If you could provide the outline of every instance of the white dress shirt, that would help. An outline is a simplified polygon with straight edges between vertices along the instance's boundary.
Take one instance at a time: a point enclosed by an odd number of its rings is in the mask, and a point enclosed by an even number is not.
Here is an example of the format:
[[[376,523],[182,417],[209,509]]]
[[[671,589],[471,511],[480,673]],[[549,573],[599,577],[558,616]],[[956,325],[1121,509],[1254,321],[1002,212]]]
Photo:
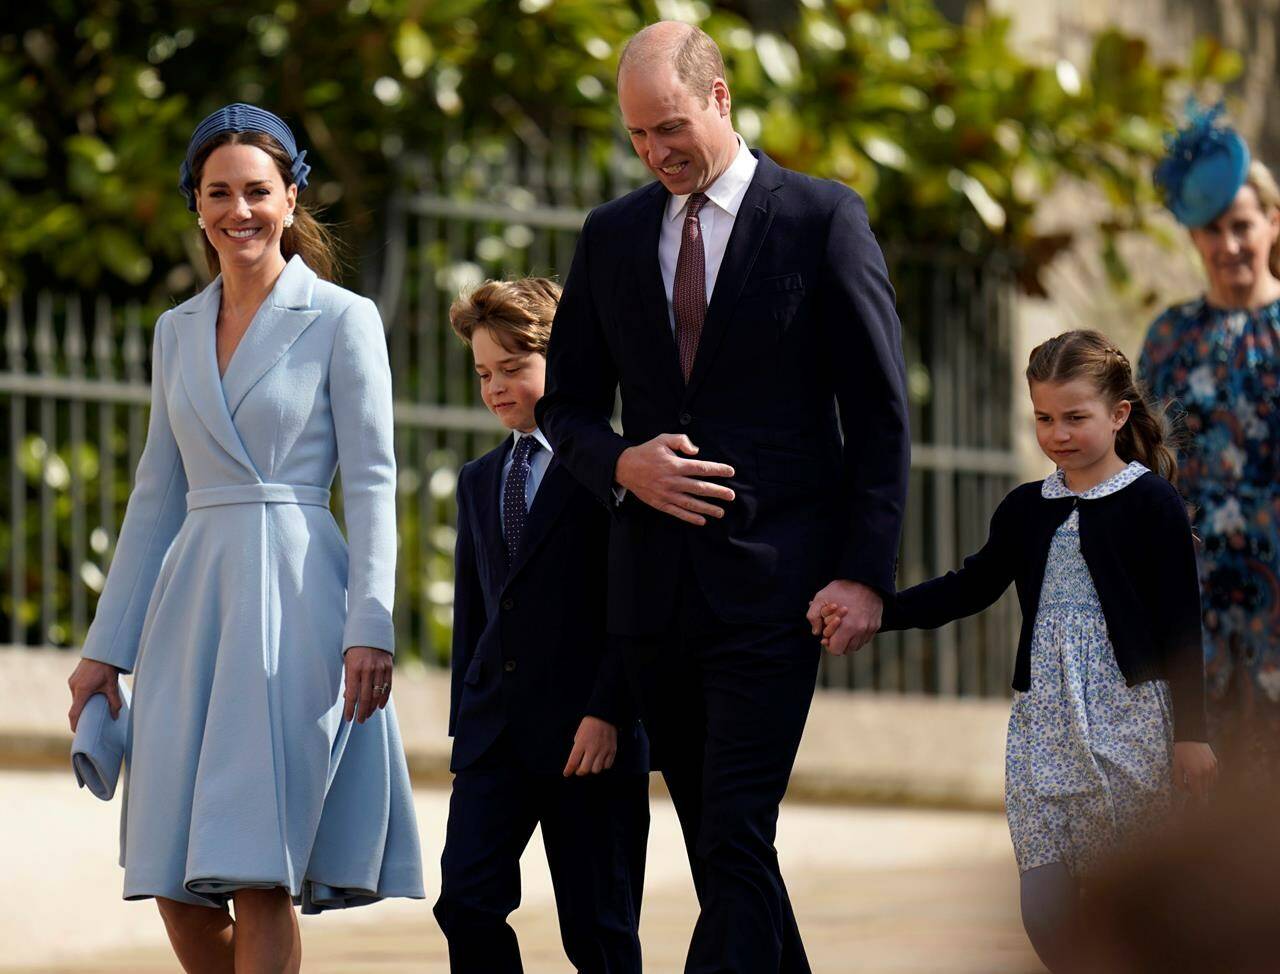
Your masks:
[[[552,447],[540,429],[536,428],[531,434],[527,434],[514,430],[512,448],[508,453],[503,465],[499,493],[499,523],[502,524],[505,517],[504,498],[506,481],[514,461],[515,445],[523,435],[531,435],[538,441],[542,448],[533,452],[529,459],[530,471],[526,481],[525,490],[526,511],[531,510],[534,498],[553,455]]]
[[[704,192],[708,199],[698,214],[704,250],[706,281],[706,298],[710,301],[737,214],[758,164],[740,136],[736,136],[738,143],[738,152],[732,163]],[[670,325],[674,334],[675,324],[673,300],[674,281],[689,193],[669,198],[659,237],[659,261],[667,303]]]

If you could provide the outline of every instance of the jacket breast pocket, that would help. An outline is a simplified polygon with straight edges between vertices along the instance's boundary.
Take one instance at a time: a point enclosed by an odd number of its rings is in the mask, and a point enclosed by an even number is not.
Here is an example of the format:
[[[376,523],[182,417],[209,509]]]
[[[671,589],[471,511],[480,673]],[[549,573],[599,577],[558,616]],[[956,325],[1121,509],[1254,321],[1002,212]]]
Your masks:
[[[791,323],[806,294],[802,275],[797,272],[756,279],[749,282],[743,291],[740,306],[747,314],[766,316],[781,332]]]

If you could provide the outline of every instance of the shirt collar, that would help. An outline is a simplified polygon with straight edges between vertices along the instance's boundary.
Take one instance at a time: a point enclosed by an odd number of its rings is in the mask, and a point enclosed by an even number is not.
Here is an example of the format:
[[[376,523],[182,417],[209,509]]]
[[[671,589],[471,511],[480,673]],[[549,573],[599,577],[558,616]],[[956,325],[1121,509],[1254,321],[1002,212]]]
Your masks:
[[[552,456],[554,452],[553,448],[540,429],[536,427],[531,434],[526,434],[518,430],[513,430],[513,448],[520,438],[526,435],[532,435],[547,452],[548,456]]]
[[[738,153],[728,168],[704,192],[710,202],[735,218],[759,162],[747,148],[741,136],[734,133],[738,143]],[[669,198],[666,214],[668,220],[675,220],[683,215],[690,193]]]
[[[1091,488],[1079,493],[1074,492],[1067,486],[1063,471],[1059,468],[1043,482],[1041,492],[1043,498],[1050,499],[1073,497],[1088,500],[1106,496],[1116,492],[1136,480],[1149,470],[1138,461],[1131,461],[1124,469]]]

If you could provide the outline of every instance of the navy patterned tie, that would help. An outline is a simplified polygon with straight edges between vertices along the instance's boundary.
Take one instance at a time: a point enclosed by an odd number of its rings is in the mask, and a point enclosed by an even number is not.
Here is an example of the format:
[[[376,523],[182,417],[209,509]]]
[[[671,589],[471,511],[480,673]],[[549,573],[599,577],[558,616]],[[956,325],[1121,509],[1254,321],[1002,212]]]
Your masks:
[[[528,511],[526,503],[526,488],[531,470],[530,457],[541,445],[533,435],[525,435],[518,439],[514,448],[512,464],[508,472],[503,491],[503,532],[506,545],[508,568],[515,561],[526,526]]]
[[[689,196],[673,284],[673,305],[675,321],[675,333],[681,368],[687,384],[690,377],[705,317],[707,304],[704,248],[698,214],[707,200],[706,194],[696,192]]]

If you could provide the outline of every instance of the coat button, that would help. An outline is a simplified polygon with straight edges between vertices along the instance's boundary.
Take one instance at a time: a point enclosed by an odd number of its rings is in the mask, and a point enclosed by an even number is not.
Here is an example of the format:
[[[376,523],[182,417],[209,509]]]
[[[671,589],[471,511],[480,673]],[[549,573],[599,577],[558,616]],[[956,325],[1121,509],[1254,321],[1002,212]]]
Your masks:
[[[679,424],[682,426],[688,426],[692,421],[692,416],[688,412],[680,413],[679,420]]]
[[[514,608],[514,602],[511,598],[506,598],[501,604],[502,609],[506,610],[510,610]]]
[[[504,664],[503,668],[506,672],[510,673],[515,671],[517,667],[517,662],[514,660],[507,660]]]

